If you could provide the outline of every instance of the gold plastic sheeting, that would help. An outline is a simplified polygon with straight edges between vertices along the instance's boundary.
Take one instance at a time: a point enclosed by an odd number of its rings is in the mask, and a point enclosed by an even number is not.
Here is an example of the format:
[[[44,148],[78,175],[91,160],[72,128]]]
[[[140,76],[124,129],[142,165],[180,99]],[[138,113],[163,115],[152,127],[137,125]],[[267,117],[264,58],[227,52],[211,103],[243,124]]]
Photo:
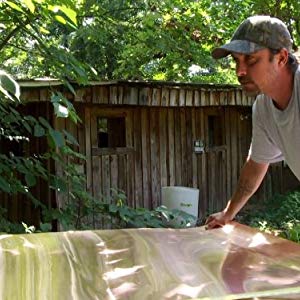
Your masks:
[[[138,229],[83,231],[21,235],[0,235],[0,299],[18,300],[75,299],[130,299],[134,300],[151,299],[262,299],[300,299],[300,245],[256,231],[240,224],[233,223],[222,228],[206,231],[202,228],[178,229]]]

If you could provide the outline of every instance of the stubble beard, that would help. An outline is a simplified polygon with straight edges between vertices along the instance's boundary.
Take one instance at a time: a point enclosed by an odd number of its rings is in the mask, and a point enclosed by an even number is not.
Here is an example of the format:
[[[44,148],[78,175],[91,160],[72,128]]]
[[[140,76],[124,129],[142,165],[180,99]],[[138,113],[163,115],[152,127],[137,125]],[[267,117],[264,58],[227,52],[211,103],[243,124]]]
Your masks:
[[[242,76],[244,77],[238,77],[238,81],[239,81],[243,90],[247,96],[256,96],[261,93],[261,92],[258,86],[253,82],[251,78],[246,77]]]

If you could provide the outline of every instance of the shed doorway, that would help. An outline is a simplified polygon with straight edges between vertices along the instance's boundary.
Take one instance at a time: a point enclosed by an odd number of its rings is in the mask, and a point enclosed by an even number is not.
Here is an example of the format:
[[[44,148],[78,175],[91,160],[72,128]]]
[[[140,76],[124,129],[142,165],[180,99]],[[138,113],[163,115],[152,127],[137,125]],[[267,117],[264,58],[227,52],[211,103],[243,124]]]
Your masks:
[[[124,191],[127,196],[132,194],[134,179],[134,175],[132,166],[134,165],[134,153],[130,136],[130,117],[131,111],[127,109],[93,107],[93,108],[87,108],[91,114],[91,129],[90,133],[91,139],[91,182],[93,195],[99,199],[110,202],[116,199],[116,195],[120,192]]]

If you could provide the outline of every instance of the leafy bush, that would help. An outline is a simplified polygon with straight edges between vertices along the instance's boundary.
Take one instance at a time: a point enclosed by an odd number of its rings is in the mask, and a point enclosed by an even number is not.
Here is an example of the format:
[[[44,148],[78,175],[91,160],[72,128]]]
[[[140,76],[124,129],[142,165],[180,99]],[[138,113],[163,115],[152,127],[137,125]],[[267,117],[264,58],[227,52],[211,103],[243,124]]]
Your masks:
[[[169,210],[164,206],[160,206],[152,210],[144,208],[135,208],[128,206],[126,196],[123,191],[112,189],[111,196],[100,200],[93,197],[87,193],[81,198],[73,199],[65,205],[64,209],[52,209],[43,211],[44,215],[45,224],[50,224],[53,218],[58,220],[62,226],[64,230],[96,229],[107,228],[119,229],[124,228],[185,228],[193,226],[196,222],[196,218],[193,216],[180,210]]]
[[[263,231],[278,235],[293,241],[300,243],[300,190],[296,190],[285,194],[278,194],[263,202],[258,205],[254,205],[245,210],[240,216],[238,221],[247,225],[258,228]]]
[[[108,209],[110,217],[115,221],[111,223],[115,227],[119,228],[123,227],[142,228],[148,227],[149,228],[181,228],[190,227],[196,222],[195,217],[180,210],[175,209],[169,210],[164,206],[159,206],[153,210],[149,210],[145,208],[132,208],[126,205],[124,205],[123,201],[119,201],[117,205],[109,205]]]

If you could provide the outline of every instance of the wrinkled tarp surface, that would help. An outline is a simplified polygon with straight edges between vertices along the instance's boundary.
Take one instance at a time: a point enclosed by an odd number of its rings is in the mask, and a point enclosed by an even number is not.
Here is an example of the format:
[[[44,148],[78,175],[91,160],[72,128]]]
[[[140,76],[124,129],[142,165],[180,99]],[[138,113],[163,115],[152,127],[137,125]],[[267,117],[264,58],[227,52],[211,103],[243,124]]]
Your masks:
[[[238,223],[231,223],[220,229],[206,230],[202,228],[176,229],[136,229],[81,231],[16,235],[0,235],[0,299],[19,300],[72,299],[130,299],[134,300],[155,299],[300,299],[300,245],[286,240],[262,233]]]

